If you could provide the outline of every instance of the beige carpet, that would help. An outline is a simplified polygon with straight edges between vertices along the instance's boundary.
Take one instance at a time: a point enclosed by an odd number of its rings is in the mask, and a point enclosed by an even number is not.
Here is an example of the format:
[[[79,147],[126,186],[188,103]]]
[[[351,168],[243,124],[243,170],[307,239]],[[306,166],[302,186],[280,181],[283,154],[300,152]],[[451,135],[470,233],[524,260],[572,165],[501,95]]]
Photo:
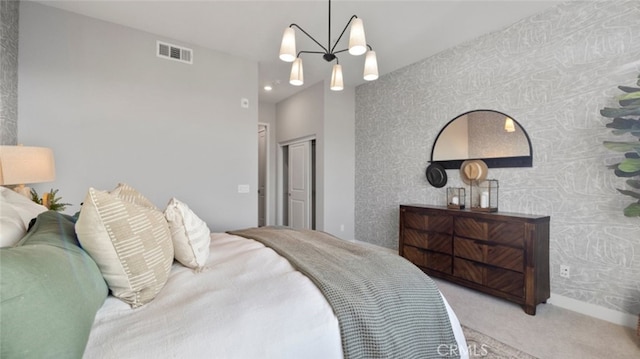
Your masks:
[[[640,340],[635,329],[623,327],[548,304],[539,304],[535,316],[527,315],[519,305],[478,292],[449,282],[433,278],[456,314],[461,323],[512,347],[542,359],[601,359],[605,358],[626,359],[640,359]]]
[[[469,354],[469,358],[500,359],[512,358],[523,359],[537,359],[537,358],[497,340],[487,335],[470,328],[462,325],[462,327],[467,343]]]

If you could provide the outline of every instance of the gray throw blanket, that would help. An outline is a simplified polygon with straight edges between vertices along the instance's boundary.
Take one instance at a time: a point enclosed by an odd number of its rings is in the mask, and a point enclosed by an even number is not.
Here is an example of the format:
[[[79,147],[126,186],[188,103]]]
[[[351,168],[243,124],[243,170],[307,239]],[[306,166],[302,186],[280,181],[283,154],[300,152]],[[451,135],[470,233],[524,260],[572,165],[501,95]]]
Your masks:
[[[377,249],[344,241],[323,232],[306,230],[295,230],[284,227],[262,227],[229,232],[228,233],[256,240],[271,248],[284,257],[298,270],[311,279],[327,299],[339,321],[345,358],[414,358],[418,359],[459,357],[459,350],[464,348],[458,348],[444,303],[434,282],[415,266],[400,256]]]

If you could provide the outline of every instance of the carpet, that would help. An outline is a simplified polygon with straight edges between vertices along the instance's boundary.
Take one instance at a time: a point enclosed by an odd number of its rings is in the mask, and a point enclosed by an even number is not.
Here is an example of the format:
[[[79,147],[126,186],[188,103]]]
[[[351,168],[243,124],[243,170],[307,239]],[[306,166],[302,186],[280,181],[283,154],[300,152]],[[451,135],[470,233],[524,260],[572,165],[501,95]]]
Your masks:
[[[516,358],[519,359],[539,359],[497,340],[487,335],[470,328],[462,325],[462,328],[466,339],[469,352],[469,358],[498,359]]]

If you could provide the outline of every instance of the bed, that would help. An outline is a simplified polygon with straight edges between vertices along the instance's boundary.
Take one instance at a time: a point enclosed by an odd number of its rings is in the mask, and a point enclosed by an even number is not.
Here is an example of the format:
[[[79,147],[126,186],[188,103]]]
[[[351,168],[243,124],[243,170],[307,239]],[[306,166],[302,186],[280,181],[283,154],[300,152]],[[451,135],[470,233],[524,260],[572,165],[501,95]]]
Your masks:
[[[356,292],[336,295],[335,275],[344,276],[344,270],[326,269],[327,262],[336,262],[341,269],[372,260],[384,277],[394,277],[398,265],[411,272],[418,269],[400,257],[387,251],[343,241],[318,231],[298,231],[280,227],[254,228],[226,233],[210,233],[203,222],[181,202],[172,198],[163,214],[130,186],[119,185],[112,192],[96,191],[88,194],[81,211],[73,217],[37,208],[22,211],[22,222],[32,222],[30,216],[37,212],[34,224],[16,243],[0,250],[0,272],[2,304],[0,311],[0,357],[169,358],[279,358],[467,357],[465,340],[457,318],[440,291],[429,289],[431,297],[418,307],[428,307],[422,318],[415,307],[405,311],[399,304],[404,290],[415,305],[411,296],[422,295],[419,283],[433,283],[422,272],[414,282],[391,278],[391,295],[386,298],[370,270],[342,286]],[[93,215],[102,215],[102,221],[137,218],[130,210],[140,211],[140,207],[146,207],[144,218],[155,217],[160,212],[172,239],[181,233],[192,243],[189,258],[183,257],[186,247],[172,245],[170,264],[165,261],[150,272],[165,272],[134,293],[121,289],[110,270],[130,266],[124,262],[110,268],[96,251],[106,249],[89,243],[87,230],[96,226]],[[114,198],[126,209],[123,215],[105,215],[106,210],[88,207]],[[326,257],[319,270],[305,267],[313,256]],[[155,227],[135,222],[155,239],[159,236]],[[24,263],[38,263],[25,281]],[[433,335],[415,336],[426,322]],[[150,276],[148,271],[139,278],[129,276],[130,283]],[[385,327],[399,318],[402,327]],[[151,258],[169,256],[160,249]],[[335,246],[348,255],[334,254]],[[384,271],[386,261],[392,264],[388,273]],[[100,235],[112,235],[114,226]],[[349,296],[356,306],[343,301]],[[3,189],[3,207],[8,203]],[[378,313],[378,319],[366,317]],[[62,263],[53,261],[58,256]]]

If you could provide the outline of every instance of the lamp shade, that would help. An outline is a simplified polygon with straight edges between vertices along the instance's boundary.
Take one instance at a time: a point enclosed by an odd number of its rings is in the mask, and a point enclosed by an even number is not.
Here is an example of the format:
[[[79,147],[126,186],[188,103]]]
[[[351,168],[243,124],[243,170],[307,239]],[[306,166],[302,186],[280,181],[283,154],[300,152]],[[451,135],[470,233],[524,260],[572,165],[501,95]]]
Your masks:
[[[53,153],[51,149],[42,147],[14,146],[0,146],[0,185],[12,185],[33,183],[48,182],[55,180],[55,169]]]
[[[515,126],[513,121],[510,117],[506,117],[504,125],[504,130],[507,132],[515,132]]]
[[[344,86],[343,81],[343,77],[342,72],[341,65],[337,64],[335,64],[332,71],[330,89],[334,91],[339,91],[343,90]]]
[[[294,29],[290,27],[287,27],[284,32],[281,45],[279,56],[280,59],[286,62],[291,62],[295,61],[296,57],[296,52],[295,33]]]
[[[371,50],[367,52],[365,60],[364,70],[364,74],[363,78],[367,81],[372,81],[377,79],[379,75],[378,72],[377,60],[375,52]]]
[[[296,86],[300,86],[304,84],[304,79],[303,68],[302,59],[300,58],[296,58],[292,65],[290,77],[290,84]]]
[[[351,25],[349,43],[349,53],[356,56],[364,54],[367,50],[365,34],[363,25],[363,21],[359,18],[355,18],[352,22]]]

